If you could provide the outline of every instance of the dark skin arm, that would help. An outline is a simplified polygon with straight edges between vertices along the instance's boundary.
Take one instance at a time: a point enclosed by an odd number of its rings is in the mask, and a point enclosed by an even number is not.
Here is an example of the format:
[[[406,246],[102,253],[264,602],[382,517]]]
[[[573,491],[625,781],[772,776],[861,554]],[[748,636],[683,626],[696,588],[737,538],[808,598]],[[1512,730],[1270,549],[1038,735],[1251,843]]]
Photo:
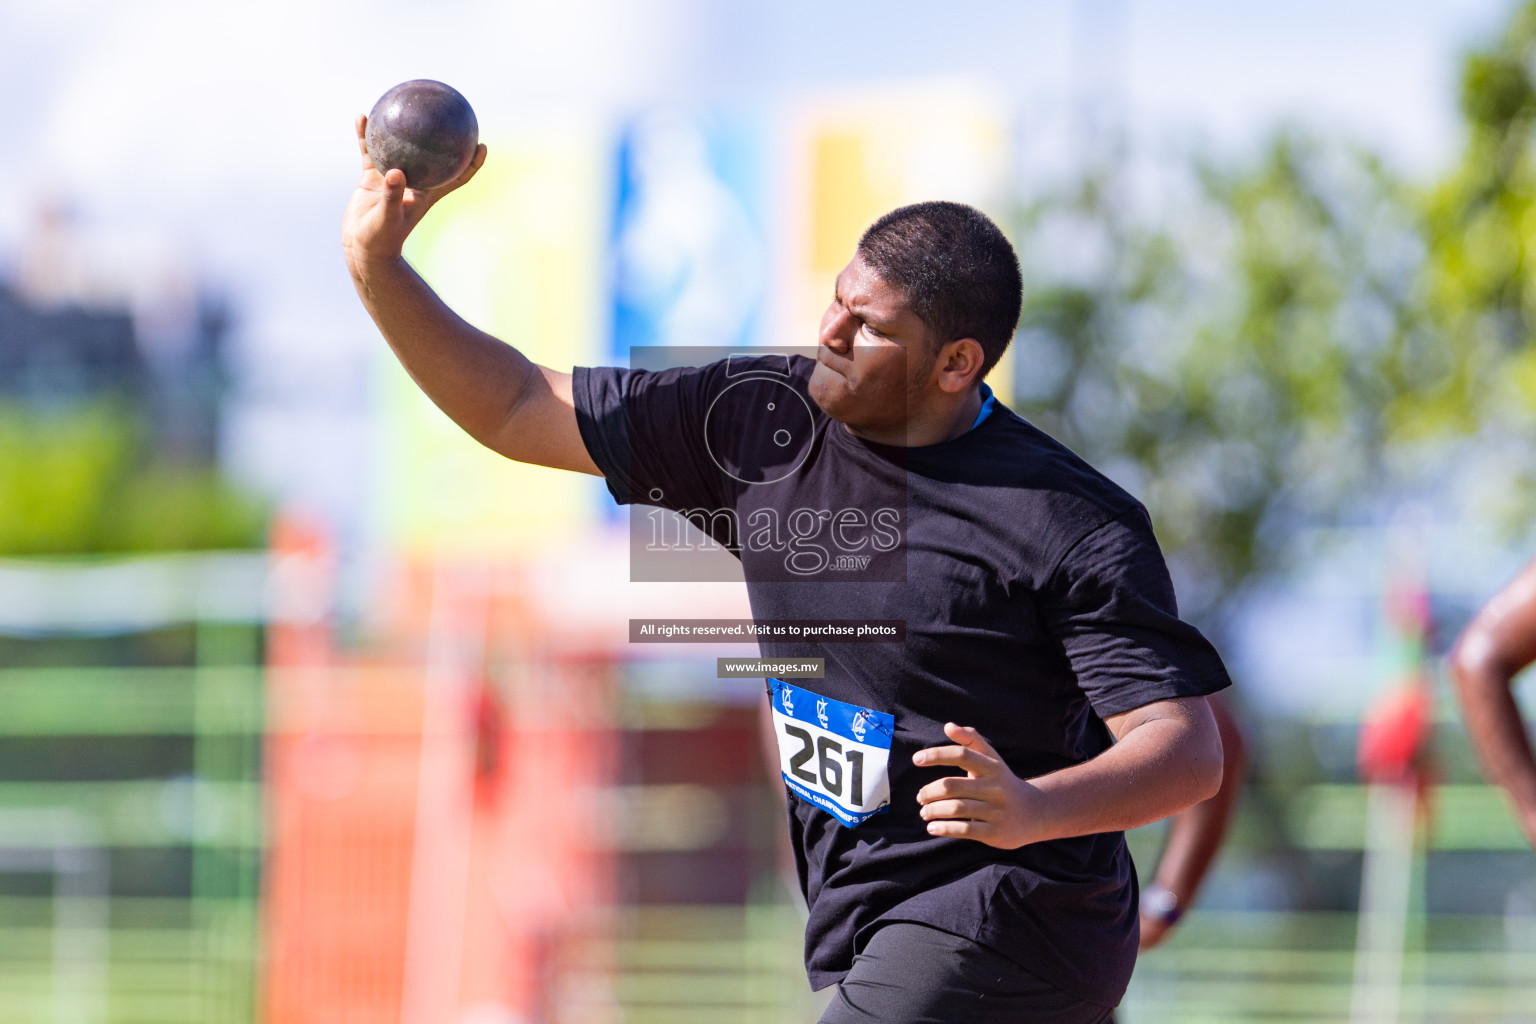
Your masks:
[[[1218,695],[1207,698],[1222,741],[1223,763],[1221,786],[1214,796],[1190,807],[1172,818],[1164,850],[1155,876],[1156,882],[1176,895],[1182,908],[1191,907],[1201,883],[1217,853],[1236,805],[1246,771],[1247,755],[1245,743],[1235,718]],[[1139,947],[1145,951],[1159,944],[1174,927],[1142,915]]]
[[[1487,779],[1504,790],[1518,821],[1529,842],[1536,847],[1536,761],[1510,685],[1516,675],[1536,659],[1536,561],[1532,562],[1508,585],[1478,612],[1456,643],[1449,661],[1472,747]]]
[[[943,730],[954,745],[928,748],[913,755],[915,765],[960,767],[966,773],[937,779],[918,791],[921,814],[931,835],[968,838],[1005,850],[1052,839],[1134,828],[1176,813],[1216,795],[1222,776],[1222,748],[1217,727],[1204,696],[1165,699],[1104,719],[1116,743],[1093,759],[1032,779],[1019,779],[977,729],[949,722]]]
[[[571,375],[535,364],[516,349],[466,322],[450,309],[403,258],[402,249],[408,235],[438,200],[469,182],[486,160],[486,146],[480,145],[469,167],[458,179],[430,191],[406,188],[404,173],[395,168],[380,176],[366,153],[366,118],[359,116],[355,124],[363,171],[343,219],[343,248],[356,290],[380,331],[412,378],[442,411],[481,444],[515,461],[600,475],[580,437],[574,409]]]

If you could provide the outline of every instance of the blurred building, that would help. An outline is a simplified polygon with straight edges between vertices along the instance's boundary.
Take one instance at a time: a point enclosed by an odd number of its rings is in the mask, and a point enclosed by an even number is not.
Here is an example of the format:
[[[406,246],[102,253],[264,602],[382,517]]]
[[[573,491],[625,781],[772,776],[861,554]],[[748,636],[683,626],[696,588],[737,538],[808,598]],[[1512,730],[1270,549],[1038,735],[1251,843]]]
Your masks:
[[[231,323],[228,306],[208,284],[197,280],[186,255],[157,237],[120,236],[83,223],[60,204],[44,204],[39,210],[17,259],[14,280],[0,282],[0,401],[16,400],[34,409],[55,408],[81,402],[118,400],[148,421],[153,450],[167,457],[211,464],[217,455],[221,398],[224,392],[223,354]]]

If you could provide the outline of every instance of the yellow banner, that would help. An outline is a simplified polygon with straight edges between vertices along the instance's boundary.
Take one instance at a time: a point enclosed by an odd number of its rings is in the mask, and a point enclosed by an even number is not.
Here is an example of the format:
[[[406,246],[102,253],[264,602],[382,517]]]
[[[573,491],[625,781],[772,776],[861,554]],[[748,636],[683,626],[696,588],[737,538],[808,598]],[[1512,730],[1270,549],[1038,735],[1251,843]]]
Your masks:
[[[790,117],[785,182],[790,216],[781,276],[788,286],[774,336],[783,343],[813,344],[837,274],[851,258],[860,235],[879,216],[898,206],[932,199],[964,202],[985,211],[1007,232],[1008,117],[1006,104],[985,89],[962,82],[930,82],[899,86],[806,103]],[[1012,348],[1006,358],[988,375],[988,382],[1004,403],[1012,401]]]
[[[598,359],[605,308],[602,268],[609,169],[601,124],[576,118],[549,117],[485,134],[489,159],[473,181],[435,206],[408,242],[406,257],[452,309],[476,326],[512,344],[535,361],[563,371]],[[600,481],[592,477],[512,463],[480,446],[437,409],[384,348],[381,469],[383,534],[398,549],[417,554],[513,555],[567,539],[591,526],[598,519]]]

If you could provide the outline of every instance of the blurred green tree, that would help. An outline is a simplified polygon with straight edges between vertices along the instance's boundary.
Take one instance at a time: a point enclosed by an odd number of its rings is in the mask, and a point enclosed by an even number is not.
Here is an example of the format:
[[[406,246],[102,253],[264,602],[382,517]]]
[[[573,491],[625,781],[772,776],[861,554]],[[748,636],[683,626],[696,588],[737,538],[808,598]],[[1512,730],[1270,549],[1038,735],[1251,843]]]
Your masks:
[[[141,413],[127,402],[102,400],[48,409],[17,401],[0,405],[0,556],[41,556],[256,547],[263,544],[267,508],[222,480],[215,467],[158,457],[149,444]]]
[[[1163,544],[1181,575],[1181,593],[1192,614],[1219,628],[1220,610],[1248,583],[1279,566],[1295,525],[1334,518],[1380,491],[1396,405],[1421,385],[1405,368],[1436,345],[1420,299],[1424,249],[1411,193],[1366,152],[1289,131],[1280,133],[1253,166],[1232,170],[1196,163],[1178,170],[1175,197],[1149,218],[1136,215],[1125,173],[1099,171],[1021,211],[1018,226],[1028,279],[1017,366],[1020,411],[1125,483],[1147,504]]]
[[[1531,343],[1536,324],[1536,159],[1532,159],[1536,125],[1536,1],[1517,5],[1501,36],[1464,58],[1459,99],[1466,135],[1457,164],[1428,194],[1424,204],[1424,230],[1429,253],[1425,289],[1436,324],[1453,358],[1443,359],[1432,382],[1411,410],[1423,429],[1530,432],[1536,401],[1536,349]]]
[[[1194,615],[1213,620],[1239,590],[1282,566],[1297,528],[1374,514],[1415,486],[1453,486],[1424,475],[1492,452],[1496,500],[1481,512],[1509,532],[1528,532],[1536,498],[1536,214],[1536,0],[1523,0],[1496,39],[1464,57],[1459,92],[1466,139],[1451,170],[1427,188],[1413,188],[1367,151],[1292,129],[1279,132],[1256,161],[1244,167],[1175,160],[1152,214],[1139,213],[1127,161],[1101,158],[1076,182],[1021,208],[1016,227],[1026,263],[1027,290],[1017,364],[1021,411],[1128,484],[1148,505]]]

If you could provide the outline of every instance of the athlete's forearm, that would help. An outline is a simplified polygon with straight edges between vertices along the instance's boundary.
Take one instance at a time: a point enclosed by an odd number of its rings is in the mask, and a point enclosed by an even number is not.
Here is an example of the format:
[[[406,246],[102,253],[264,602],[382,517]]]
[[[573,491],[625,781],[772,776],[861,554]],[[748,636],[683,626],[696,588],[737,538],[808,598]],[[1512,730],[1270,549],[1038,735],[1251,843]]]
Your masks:
[[[1473,630],[1459,642],[1451,660],[1453,672],[1472,746],[1486,777],[1505,790],[1528,837],[1536,844],[1536,761],[1511,688],[1514,671],[1501,660],[1495,647]]]
[[[516,408],[539,380],[539,368],[511,346],[473,327],[450,309],[403,258],[362,264],[349,262],[357,292],[389,345],[413,379],[441,410],[475,439],[491,447]]]
[[[1026,781],[1016,776],[976,728],[947,722],[943,731],[955,745],[925,748],[912,755],[917,766],[959,766],[966,775],[942,777],[924,786],[916,795],[930,835],[968,838],[1009,849],[1046,840],[1128,829],[1162,818],[1216,795],[1222,776],[1222,741],[1204,697],[1187,697],[1159,701],[1105,720],[1118,742],[1093,760]]]
[[[1156,874],[1157,882],[1177,895],[1184,906],[1191,903],[1218,850],[1235,807],[1246,768],[1246,747],[1236,722],[1217,696],[1208,699],[1222,743],[1222,778],[1220,787],[1215,795],[1174,815]]]
[[[1223,758],[1218,730],[1203,699],[1199,699],[1199,710],[1165,717],[1150,717],[1127,728],[1115,745],[1089,761],[1028,781],[1038,795],[1031,810],[1037,819],[1030,831],[1038,831],[1040,840],[1132,829],[1169,816],[1215,796],[1221,784]]]

